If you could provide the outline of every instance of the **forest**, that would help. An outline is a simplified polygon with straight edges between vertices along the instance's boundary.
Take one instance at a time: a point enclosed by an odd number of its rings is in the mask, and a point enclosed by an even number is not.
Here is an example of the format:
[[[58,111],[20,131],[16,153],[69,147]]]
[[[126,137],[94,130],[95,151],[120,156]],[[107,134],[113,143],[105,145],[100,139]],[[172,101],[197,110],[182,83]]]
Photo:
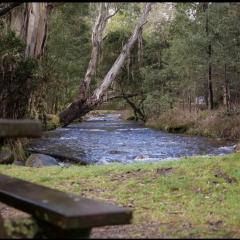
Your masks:
[[[239,122],[237,121],[239,94],[238,82],[239,72],[239,3],[159,3],[154,4],[148,18],[148,22],[143,26],[134,43],[131,50],[115,79],[107,87],[100,103],[94,103],[87,111],[101,106],[104,100],[104,107],[111,106],[118,109],[130,109],[134,118],[160,127],[189,126],[197,121],[200,129],[193,127],[192,131],[201,134],[204,123],[200,113],[211,116],[216,122],[207,122],[212,126],[221,119],[231,115],[231,127],[237,127]],[[32,43],[30,37],[36,32],[23,33],[26,26],[15,23],[20,18],[24,19],[24,14],[17,8],[8,15],[1,16],[1,106],[0,117],[5,118],[22,118],[27,117],[40,119],[44,122],[49,114],[59,115],[61,124],[78,119],[84,114],[85,110],[70,119],[64,119],[64,112],[70,104],[80,98],[81,92],[88,92],[88,98],[97,88],[101,89],[104,78],[121,52],[122,47],[130,37],[139,17],[143,3],[108,3],[103,7],[93,3],[75,4],[61,4],[57,6],[45,6],[42,2],[43,20],[37,24],[35,31],[41,32]],[[215,129],[208,129],[210,135],[238,139],[238,132],[225,127],[227,131]],[[118,11],[109,16],[99,29],[93,29],[101,15],[106,17],[107,11]],[[172,126],[166,126],[165,118],[172,118]],[[172,117],[176,111],[181,120],[177,120]],[[224,123],[219,122],[219,127],[224,127]],[[88,87],[82,87],[87,82]],[[94,41],[94,34],[98,35]]]
[[[240,131],[240,2],[84,2],[80,3],[56,2],[1,2],[0,8],[0,172],[50,187],[112,202],[135,209],[133,225],[93,231],[93,237],[103,236],[122,238],[211,237],[239,237],[240,216],[237,209],[240,175],[239,169]],[[24,138],[5,138],[1,120],[23,120],[28,119],[40,122],[44,136],[38,139]],[[0,225],[2,216],[7,218],[14,211],[0,204]],[[61,166],[46,169],[41,164]],[[45,155],[41,158],[36,161],[32,155]],[[143,197],[149,193],[149,202]],[[149,223],[144,222],[145,217],[149,218]],[[165,226],[162,217],[167,221]],[[3,209],[7,209],[5,217]],[[157,199],[162,199],[161,205]]]

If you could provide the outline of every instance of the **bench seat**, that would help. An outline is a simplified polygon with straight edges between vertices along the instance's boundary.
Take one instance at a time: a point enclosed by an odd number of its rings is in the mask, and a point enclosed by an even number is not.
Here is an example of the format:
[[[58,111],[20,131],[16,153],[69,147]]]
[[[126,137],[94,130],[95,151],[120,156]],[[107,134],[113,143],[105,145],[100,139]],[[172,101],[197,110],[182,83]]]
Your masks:
[[[0,198],[1,202],[30,214],[36,219],[54,226],[63,230],[90,229],[93,227],[110,225],[127,224],[131,223],[132,214],[132,210],[128,208],[119,207],[100,201],[81,197],[74,194],[67,193],[23,180],[5,175],[0,174]]]

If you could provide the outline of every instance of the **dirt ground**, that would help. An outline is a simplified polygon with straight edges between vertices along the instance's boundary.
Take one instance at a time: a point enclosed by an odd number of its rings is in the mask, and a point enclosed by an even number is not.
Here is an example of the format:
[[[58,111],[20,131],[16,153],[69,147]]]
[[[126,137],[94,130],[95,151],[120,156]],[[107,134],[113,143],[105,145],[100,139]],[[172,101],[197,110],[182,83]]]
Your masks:
[[[91,236],[91,238],[144,238],[160,238],[164,236],[160,235],[158,231],[159,227],[159,223],[147,223],[145,224],[133,224],[117,226],[112,226],[100,227],[92,229]],[[0,212],[2,216],[4,219],[11,218],[22,218],[29,217],[29,215],[25,213],[14,208],[8,206],[4,204],[0,203]]]

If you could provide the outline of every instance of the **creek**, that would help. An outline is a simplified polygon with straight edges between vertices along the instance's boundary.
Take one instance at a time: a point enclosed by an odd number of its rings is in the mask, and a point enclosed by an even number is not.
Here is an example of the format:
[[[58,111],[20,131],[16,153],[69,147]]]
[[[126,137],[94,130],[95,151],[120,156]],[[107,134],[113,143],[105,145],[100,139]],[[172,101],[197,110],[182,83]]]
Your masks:
[[[59,128],[55,130],[47,132],[42,138],[33,140],[30,145],[29,150],[33,152],[45,153],[63,159],[86,164],[106,164],[114,162],[126,163],[163,161],[177,159],[188,156],[203,155],[222,155],[234,152],[234,142],[225,141],[196,136],[190,136],[179,134],[169,133],[148,128],[139,123],[131,121],[125,121],[121,119],[120,114],[115,113],[103,114],[90,117],[84,122],[72,124],[64,128]]]

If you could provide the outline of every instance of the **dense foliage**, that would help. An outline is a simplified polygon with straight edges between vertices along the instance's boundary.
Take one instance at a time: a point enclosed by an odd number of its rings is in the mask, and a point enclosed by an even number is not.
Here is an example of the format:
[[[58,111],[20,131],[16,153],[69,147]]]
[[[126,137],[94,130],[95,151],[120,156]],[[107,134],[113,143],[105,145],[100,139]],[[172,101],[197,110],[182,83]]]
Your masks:
[[[15,33],[9,30],[6,26],[5,22],[1,20],[0,25],[0,56],[1,60],[0,67],[0,118],[23,118],[29,115],[29,110],[30,96],[38,84],[37,79],[34,75],[37,69],[37,64],[36,60],[32,59],[25,59],[24,54],[25,46],[23,42],[16,37]]]
[[[231,107],[238,103],[239,98],[238,94],[239,90],[238,82],[239,76],[239,27],[239,3],[209,3],[206,10],[202,3],[185,3],[169,4],[157,3],[154,7],[144,30],[143,37],[138,42],[117,79],[108,92],[119,94],[136,94],[137,96],[128,99],[147,117],[160,114],[170,108],[178,106],[191,110],[200,106],[207,107],[208,103],[208,83],[209,65],[211,62],[211,72],[214,107],[222,106]],[[91,47],[91,32],[96,12],[93,4],[83,3],[85,4],[66,4],[54,11],[51,17],[48,50],[49,59],[54,62],[52,76],[55,74],[54,81],[51,81],[52,93],[49,101],[54,102],[53,98],[58,98],[62,107],[71,101],[77,93],[79,84],[85,73],[89,58]],[[141,9],[141,4],[133,3],[120,5],[120,12],[109,21],[105,35],[95,80],[95,85],[101,81],[117,57],[123,45],[130,35]],[[125,106],[126,99],[117,100],[118,106]],[[211,44],[211,55],[209,59],[208,48]],[[62,86],[57,93],[55,89],[56,85]],[[208,29],[206,33],[206,22],[208,18]],[[198,104],[201,99],[203,104]]]
[[[235,109],[239,100],[239,76],[240,34],[239,30],[240,14],[240,3],[196,3],[156,3],[149,17],[149,21],[144,28],[142,36],[132,51],[116,81],[109,90],[109,94],[121,95],[125,97],[116,99],[114,107],[125,107],[129,104],[134,110],[136,117],[145,120],[152,116],[157,115],[176,107],[190,110],[194,109],[205,108],[209,105],[209,91],[212,87],[213,106],[215,109],[224,105],[227,109]],[[92,29],[98,12],[98,3],[69,3],[58,6],[51,13],[48,25],[47,47],[43,58],[37,63],[32,60],[23,58],[24,46],[18,38],[11,32],[1,29],[1,52],[2,66],[1,75],[3,79],[0,84],[11,83],[16,87],[20,82],[27,87],[22,88],[29,97],[20,101],[16,101],[17,94],[13,94],[13,89],[7,93],[13,98],[4,97],[4,91],[1,92],[1,102],[5,98],[10,102],[3,106],[17,102],[28,106],[27,110],[31,116],[41,118],[41,108],[46,113],[58,113],[68,105],[77,95],[81,81],[84,77],[90,57]],[[93,80],[93,89],[99,84],[118,56],[123,45],[129,37],[136,23],[143,4],[139,3],[118,3],[119,12],[109,20],[104,35],[96,73]],[[8,70],[12,72],[9,82]],[[26,115],[21,109],[22,113],[19,117]],[[8,69],[3,65],[8,63]],[[212,86],[208,86],[210,79]],[[129,99],[128,95],[134,96]],[[33,88],[37,85],[38,89]]]

